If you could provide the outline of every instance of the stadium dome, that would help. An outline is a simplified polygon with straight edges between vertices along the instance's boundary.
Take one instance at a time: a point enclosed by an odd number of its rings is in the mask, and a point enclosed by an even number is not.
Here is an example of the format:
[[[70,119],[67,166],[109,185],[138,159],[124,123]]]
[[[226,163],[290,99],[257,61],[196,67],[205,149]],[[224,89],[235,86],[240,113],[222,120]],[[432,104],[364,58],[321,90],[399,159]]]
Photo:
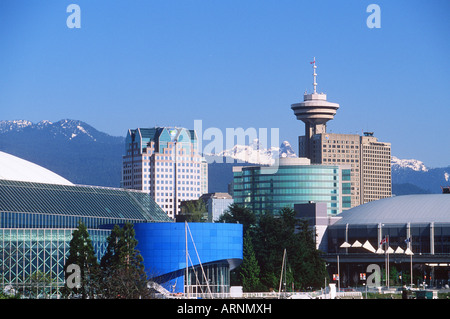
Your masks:
[[[419,195],[405,195],[392,197],[370,202],[350,209],[339,214],[340,219],[333,225],[358,224],[372,224],[385,223],[389,224],[420,223],[428,223],[432,222],[439,223],[450,223],[450,194],[421,194]]]
[[[0,179],[7,180],[52,184],[67,185],[72,185],[74,184],[57,174],[45,168],[33,163],[7,153],[1,152],[0,150]]]

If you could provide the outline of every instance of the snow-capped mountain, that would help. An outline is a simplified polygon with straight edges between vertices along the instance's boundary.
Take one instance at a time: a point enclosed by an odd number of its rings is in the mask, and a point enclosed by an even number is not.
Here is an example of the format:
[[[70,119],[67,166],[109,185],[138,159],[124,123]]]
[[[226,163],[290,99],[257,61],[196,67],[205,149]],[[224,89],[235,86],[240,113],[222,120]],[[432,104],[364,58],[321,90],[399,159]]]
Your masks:
[[[283,157],[297,157],[289,142],[284,140],[280,147],[274,147],[274,146],[267,148],[257,139],[254,139],[250,145],[235,145],[230,149],[222,151],[216,154],[208,154],[206,155],[214,156],[229,157],[239,161],[255,164],[270,165],[274,163],[276,158]]]
[[[90,139],[96,142],[98,135],[104,135],[104,133],[99,132],[89,125],[81,121],[68,119],[64,119],[54,123],[50,122],[52,121],[44,120],[35,124],[30,121],[26,120],[0,121],[0,133],[17,132],[22,132],[26,130],[30,131],[35,129],[40,131],[44,130],[59,138],[64,137],[69,140],[80,138]]]
[[[14,155],[42,166],[62,176],[76,184],[81,184],[118,187],[120,184],[122,159],[125,137],[115,137],[99,131],[84,122],[77,120],[64,119],[56,122],[42,121],[36,123],[26,120],[0,121],[0,151]]]
[[[291,145],[288,141],[285,141],[281,144],[279,152],[279,157],[297,157],[294,150]]]
[[[400,159],[394,156],[392,156],[391,162],[391,166],[393,170],[407,168],[407,169],[411,169],[415,171],[421,171],[426,172],[429,170],[422,161],[421,161],[414,159]]]
[[[15,120],[13,121],[0,121],[0,133],[4,133],[10,131],[20,131],[24,128],[33,125],[33,123],[29,121],[25,120]]]
[[[394,156],[393,156],[391,161],[392,173],[392,178],[393,192],[398,195],[403,193],[394,192],[396,188],[399,190],[399,185],[408,186],[411,194],[411,186],[415,187],[413,194],[414,193],[441,193],[441,187],[449,186],[450,166],[441,168],[428,168],[422,161],[414,159],[400,159]]]

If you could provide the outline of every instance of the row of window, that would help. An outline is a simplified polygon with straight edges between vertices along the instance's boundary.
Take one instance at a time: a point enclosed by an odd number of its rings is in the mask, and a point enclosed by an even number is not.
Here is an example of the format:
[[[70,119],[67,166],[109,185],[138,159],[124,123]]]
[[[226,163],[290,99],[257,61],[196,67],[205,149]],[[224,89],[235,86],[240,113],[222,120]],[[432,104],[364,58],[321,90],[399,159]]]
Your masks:
[[[123,223],[124,219],[120,218],[91,217],[83,216],[56,215],[32,213],[2,212],[0,212],[0,228],[77,228],[80,220],[89,228],[94,228],[104,224],[118,224]],[[140,222],[144,221],[144,219],[139,220],[135,219],[131,219]]]

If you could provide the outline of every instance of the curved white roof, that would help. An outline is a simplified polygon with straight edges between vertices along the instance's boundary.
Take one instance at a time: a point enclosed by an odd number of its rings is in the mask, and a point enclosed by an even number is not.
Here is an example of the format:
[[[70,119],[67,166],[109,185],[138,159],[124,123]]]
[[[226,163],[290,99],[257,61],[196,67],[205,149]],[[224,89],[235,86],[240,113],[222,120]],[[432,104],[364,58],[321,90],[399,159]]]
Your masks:
[[[57,174],[45,168],[33,163],[7,153],[1,152],[0,150],[0,179],[19,181],[32,182],[50,184],[73,185],[71,182]]]
[[[432,222],[439,223],[450,223],[450,194],[422,194],[418,195],[406,195],[391,197],[370,202],[347,210],[338,215],[341,219],[333,225],[358,224],[369,224],[388,223],[392,224],[416,223],[428,223]]]

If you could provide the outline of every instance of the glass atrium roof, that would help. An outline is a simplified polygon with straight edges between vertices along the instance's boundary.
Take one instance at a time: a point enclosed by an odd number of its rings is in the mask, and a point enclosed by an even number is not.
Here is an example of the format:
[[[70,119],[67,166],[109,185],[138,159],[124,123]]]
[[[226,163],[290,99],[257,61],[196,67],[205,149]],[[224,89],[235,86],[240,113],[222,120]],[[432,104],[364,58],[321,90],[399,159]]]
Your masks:
[[[153,200],[149,194],[130,190],[89,186],[47,184],[28,182],[5,180],[0,180],[0,212],[35,213],[57,215],[66,215],[75,216],[112,218],[134,220],[142,222],[169,222],[173,221]]]

